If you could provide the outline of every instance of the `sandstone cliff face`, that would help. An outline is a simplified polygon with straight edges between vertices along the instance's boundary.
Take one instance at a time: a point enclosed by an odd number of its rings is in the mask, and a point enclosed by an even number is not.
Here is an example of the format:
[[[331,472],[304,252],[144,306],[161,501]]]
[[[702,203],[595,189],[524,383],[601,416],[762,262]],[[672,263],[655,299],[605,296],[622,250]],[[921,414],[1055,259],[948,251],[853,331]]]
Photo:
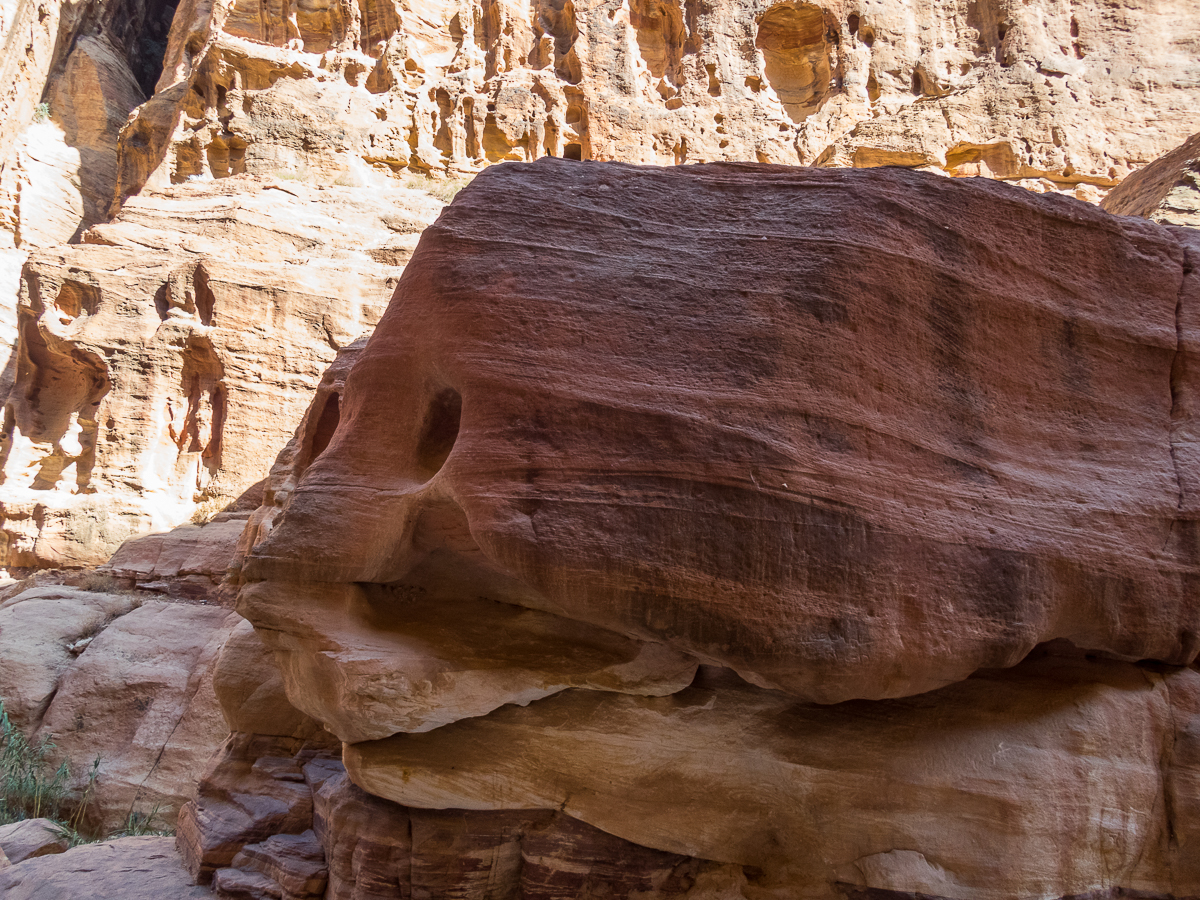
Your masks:
[[[290,171],[309,177],[350,176],[363,163],[396,171],[475,171],[487,163],[552,156],[662,164],[722,160],[853,166],[920,166],[955,175],[984,174],[1046,189],[1076,189],[1090,199],[1200,127],[1199,25],[1188,0],[1117,8],[1016,2],[891,4],[669,0],[481,0],[477,2],[282,4],[266,7],[243,0],[220,0],[211,4],[183,3],[176,16],[159,91],[122,134],[119,193],[199,176]]]
[[[203,185],[182,185],[126,203],[120,218],[86,232],[84,243],[35,253],[24,267],[18,311],[19,342],[11,379],[0,458],[1,566],[99,565],[128,537],[186,522],[200,503],[218,511],[263,477],[267,464],[287,442],[323,370],[338,350],[375,324],[420,230],[442,205],[424,192],[382,187],[370,191],[242,182],[216,190]]]
[[[425,233],[372,340],[323,389],[337,399],[337,424],[320,453],[292,453],[273,477],[292,480],[250,532],[239,607],[276,658],[290,704],[341,738],[348,779],[387,802],[357,795],[290,723],[231,743],[180,820],[185,859],[227,894],[282,870],[272,833],[324,848],[330,896],[414,896],[449,839],[463,864],[434,895],[477,896],[480,867],[515,897],[579,897],[579,874],[597,895],[711,898],[927,896],[966,899],[1200,892],[1197,804],[1197,587],[1196,234],[981,180],[959,183],[896,170],[864,172],[720,166],[652,170],[548,160],[488,170]],[[265,795],[297,795],[258,814],[234,803],[233,785],[257,770]],[[614,872],[538,847],[531,835],[552,835],[551,845],[624,861]],[[268,760],[290,754],[310,793],[267,778]],[[455,824],[449,837],[418,845],[437,809]],[[527,882],[515,858],[537,858],[561,876]],[[322,414],[315,403],[292,448],[305,446]],[[562,813],[589,828],[559,834]],[[226,694],[226,708],[242,708],[245,688]]]

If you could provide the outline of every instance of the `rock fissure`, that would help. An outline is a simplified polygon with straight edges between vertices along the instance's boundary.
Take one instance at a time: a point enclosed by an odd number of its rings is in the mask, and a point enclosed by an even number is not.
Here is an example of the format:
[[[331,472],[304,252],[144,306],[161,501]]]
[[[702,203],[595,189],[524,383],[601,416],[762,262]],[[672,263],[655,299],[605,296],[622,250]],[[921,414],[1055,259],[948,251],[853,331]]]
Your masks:
[[[1176,344],[1170,367],[1170,428],[1169,432],[1170,452],[1178,493],[1177,508],[1182,514],[1186,507],[1185,487],[1177,442],[1177,431],[1182,426],[1185,413],[1181,393],[1187,362],[1183,319],[1185,295],[1193,269],[1190,246],[1182,243],[1181,248],[1183,254],[1180,283],[1174,310],[1174,320]]]

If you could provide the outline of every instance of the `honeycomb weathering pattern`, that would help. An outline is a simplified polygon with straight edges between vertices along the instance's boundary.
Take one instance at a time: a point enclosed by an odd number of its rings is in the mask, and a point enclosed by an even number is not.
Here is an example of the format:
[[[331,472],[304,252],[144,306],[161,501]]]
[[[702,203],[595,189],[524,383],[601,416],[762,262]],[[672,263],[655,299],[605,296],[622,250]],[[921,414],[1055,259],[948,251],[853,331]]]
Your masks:
[[[821,702],[908,695],[960,680],[979,668],[1016,664],[1037,643],[1059,638],[1128,658],[1187,663],[1197,654],[1198,582],[1195,402],[1198,281],[1195,235],[979,179],[950,180],[899,169],[813,170],[731,163],[661,169],[549,159],[488,169],[427,229],[380,325],[348,378],[337,434],[302,479],[280,523],[255,550],[244,571],[254,581],[299,582],[382,583],[449,598],[487,598],[548,611],[731,667],[748,680]],[[253,591],[241,606],[255,620]]]

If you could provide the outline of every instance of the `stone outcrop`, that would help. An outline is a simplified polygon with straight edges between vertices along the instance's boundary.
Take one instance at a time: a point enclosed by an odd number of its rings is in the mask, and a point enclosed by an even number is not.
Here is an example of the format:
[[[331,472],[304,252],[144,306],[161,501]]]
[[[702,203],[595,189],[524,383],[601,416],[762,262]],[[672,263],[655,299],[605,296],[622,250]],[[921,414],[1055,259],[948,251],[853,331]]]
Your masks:
[[[911,5],[740,0],[707,4],[654,0],[424,2],[406,6],[388,2],[309,6],[290,2],[264,9],[246,0],[180,4],[157,91],[122,134],[118,196],[188,178],[288,171],[316,180],[353,177],[365,165],[401,172],[472,172],[489,163],[552,156],[662,164],[725,160],[848,166],[916,165],[955,175],[982,174],[1093,198],[1194,131],[1200,98],[1194,49],[1200,33],[1191,3],[1125,4],[1119,11],[1088,5],[1010,2],[975,4],[946,0]]]
[[[480,879],[522,897],[820,898],[921,896],[962,900],[1082,896],[1189,896],[1200,891],[1200,729],[1197,512],[1196,362],[1200,239],[1191,229],[1163,226],[982,180],[949,181],[895,169],[860,172],[726,165],[654,170],[547,160],[485,171],[425,233],[371,341],[331,374],[269,482],[287,486],[251,519],[238,606],[280,666],[256,701],[243,666],[222,701],[235,734],[180,820],[190,870],[232,890],[281,890],[283,847],[322,845],[331,897],[469,896]],[[232,786],[258,771],[298,797],[254,816]],[[346,777],[300,734],[304,713],[342,739]],[[253,736],[253,710],[282,688],[294,709],[268,734]],[[333,396],[339,414],[319,453],[304,451]],[[262,659],[247,632],[239,654]]]
[[[83,795],[93,759],[100,759],[88,813],[102,829],[119,830],[131,812],[146,813],[156,809],[159,823],[171,825],[179,808],[194,795],[196,777],[228,733],[212,685],[218,654],[239,617],[224,608],[149,600],[103,629],[61,679],[37,734],[53,740],[58,756],[71,760],[76,793]]]
[[[0,894],[8,900],[58,900],[83,894],[95,900],[212,900],[207,888],[191,884],[169,837],[127,837],[110,842],[81,845],[61,854],[33,859],[0,871]]]
[[[1193,810],[1196,772],[1173,764],[1179,741],[1193,754],[1200,676],[1190,669],[1163,679],[1125,664],[1101,664],[1047,657],[1007,671],[982,674],[928,696],[876,703],[800,708],[788,695],[756,689],[716,672],[685,691],[659,700],[578,691],[421,734],[348,747],[346,763],[351,778],[372,793],[417,807],[487,809],[557,809],[637,844],[765,871],[761,884],[816,895],[839,883],[942,897],[1003,898],[1084,894],[1097,888],[1128,887],[1184,897],[1195,893]]]
[[[181,806],[195,796],[197,776],[230,732],[221,710],[214,678],[219,655],[242,619],[228,609],[204,603],[176,603],[125,588],[112,576],[83,575],[74,579],[85,586],[47,584],[21,589],[0,604],[0,695],[12,722],[32,740],[54,744],[46,765],[69,764],[68,804],[86,800],[86,811],[81,820],[88,833],[110,834],[125,828],[131,819],[152,818],[153,828],[171,827]],[[86,589],[89,581],[105,584],[106,590]]]
[[[55,831],[55,822],[44,818],[36,818],[23,820],[0,827],[0,850],[12,865],[30,859],[65,852],[68,848],[68,842]]]
[[[0,697],[13,724],[31,734],[40,724],[65,672],[102,629],[117,617],[130,612],[137,606],[137,598],[130,594],[93,592],[62,586],[47,586],[22,592],[0,604]]]
[[[170,528],[207,509],[211,516],[261,480],[309,402],[312,390],[336,352],[375,324],[420,230],[442,205],[426,193],[382,185],[370,191],[242,181],[219,186],[183,185],[127,203],[119,219],[86,232],[83,243],[34,254],[23,270],[19,314],[20,339],[5,416],[0,495],[0,564],[11,566],[99,565],[129,536]]]
[[[1124,181],[1106,197],[1100,206],[1113,214],[1141,216],[1160,223],[1196,227],[1200,227],[1200,132],[1173,150],[1136,172]]]

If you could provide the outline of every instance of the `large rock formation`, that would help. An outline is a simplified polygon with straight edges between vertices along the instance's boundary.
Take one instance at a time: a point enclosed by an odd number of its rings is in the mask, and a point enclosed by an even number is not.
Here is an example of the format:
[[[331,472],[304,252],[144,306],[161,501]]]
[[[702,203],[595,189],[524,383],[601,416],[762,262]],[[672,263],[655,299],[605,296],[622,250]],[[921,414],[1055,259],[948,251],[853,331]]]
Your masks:
[[[321,409],[336,395],[336,425],[316,453],[294,450],[276,471],[288,486],[254,522],[239,606],[276,657],[290,703],[340,736],[349,779],[384,800],[367,800],[312,759],[291,719],[272,737],[238,739],[180,822],[193,872],[239,890],[281,871],[284,849],[323,844],[332,896],[406,896],[440,852],[415,840],[430,810],[447,810],[462,866],[438,895],[470,896],[484,858],[489,881],[524,897],[579,897],[579,881],[528,882],[503,860],[532,857],[618,897],[930,896],[977,900],[1132,890],[1165,897],[1199,892],[1200,680],[1195,674],[1200,576],[1196,353],[1200,331],[1200,238],[1191,230],[1165,227],[982,180],[954,182],[894,169],[859,172],[723,165],[661,170],[546,160],[484,172],[424,235],[377,330],[348,373],[329,376]],[[299,798],[277,833],[302,836],[271,846],[267,820],[230,807],[237,772],[276,771],[289,751],[312,796],[312,820]],[[525,843],[535,832],[594,861],[585,865]],[[316,403],[292,447],[314,446]],[[589,827],[567,836],[555,830],[563,813]],[[223,702],[241,708],[246,678]]]
[[[107,843],[82,845],[62,854],[28,860],[0,872],[0,894],[11,900],[57,900],[82,894],[94,900],[208,900],[211,896],[207,889],[190,884],[169,837],[129,837]]]
[[[423,192],[400,202],[395,184],[430,185],[410,174],[468,175],[493,162],[548,155],[670,164],[723,159],[863,167],[894,164],[958,175],[980,174],[1095,200],[1132,170],[1174,146],[1198,126],[1200,27],[1186,0],[1116,11],[1042,3],[936,1],[918,7],[758,0],[703,5],[636,0],[449,3],[261,4],[239,0],[167,4],[162,0],[23,0],[0,14],[5,45],[0,134],[0,394],[8,406],[0,504],[0,567],[100,564],[126,537],[174,526],[259,480],[291,430],[332,350],[369,329],[384,298],[411,239],[442,205]],[[136,268],[121,253],[75,250],[80,241],[137,250]],[[208,291],[218,292],[225,315],[205,332]],[[200,320],[158,323],[164,302]],[[266,330],[242,329],[245,347],[223,328],[267,321]]]
[[[546,155],[665,164],[720,160],[752,160],[794,164],[922,166],[957,175],[983,174],[1092,197],[1184,139],[1198,125],[1200,24],[1189,1],[1109,7],[1020,2],[972,3],[948,0],[915,4],[747,0],[701,4],[676,0],[490,0],[399,4],[385,0],[339,4],[182,3],[175,17],[158,92],[122,134],[119,195],[192,177],[288,171],[320,180],[351,174],[364,163],[394,171],[465,172],[502,160],[531,160]]]
[[[1193,349],[1200,276],[1186,262],[1193,237],[1061,199],[1053,204],[990,182],[946,182],[893,169],[869,173],[727,166],[652,170],[551,161],[488,171],[426,234],[390,308],[348,378],[338,431],[295,490],[283,521],[256,549],[245,572],[266,582],[242,592],[248,617],[315,649],[361,625],[393,645],[395,678],[417,663],[402,632],[438,602],[473,604],[485,621],[498,601],[599,626],[637,640],[668,643],[707,663],[730,666],[752,681],[821,702],[911,694],[962,679],[980,667],[1014,665],[1039,642],[1060,638],[1125,657],[1188,664],[1200,649],[1195,518],[1199,505]],[[470,632],[457,628],[458,658],[469,657]]]

